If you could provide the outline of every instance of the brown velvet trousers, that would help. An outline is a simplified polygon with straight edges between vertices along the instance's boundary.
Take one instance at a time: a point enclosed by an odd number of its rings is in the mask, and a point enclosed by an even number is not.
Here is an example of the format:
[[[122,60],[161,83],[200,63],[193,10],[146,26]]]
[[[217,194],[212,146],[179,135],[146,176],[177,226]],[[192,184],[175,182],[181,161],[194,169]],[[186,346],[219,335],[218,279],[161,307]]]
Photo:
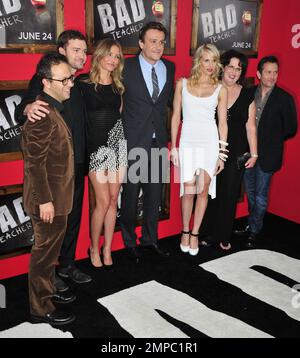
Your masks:
[[[54,217],[53,224],[45,223],[40,220],[39,216],[35,215],[30,215],[32,221],[35,238],[35,242],[32,248],[28,279],[29,285],[29,294],[30,312],[32,315],[43,316],[54,311],[55,307],[51,300],[52,295],[55,293],[54,279],[55,275],[55,268],[65,233],[67,222],[67,215],[59,216]]]

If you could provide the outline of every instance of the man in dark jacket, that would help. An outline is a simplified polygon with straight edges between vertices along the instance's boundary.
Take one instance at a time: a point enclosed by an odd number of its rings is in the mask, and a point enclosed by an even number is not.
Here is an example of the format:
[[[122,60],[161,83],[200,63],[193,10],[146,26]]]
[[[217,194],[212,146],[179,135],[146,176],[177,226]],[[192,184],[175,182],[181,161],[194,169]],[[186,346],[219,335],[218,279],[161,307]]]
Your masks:
[[[32,222],[35,239],[31,252],[30,266],[28,278],[29,284],[29,297],[31,318],[35,322],[43,322],[58,325],[66,324],[72,322],[76,316],[55,308],[54,303],[72,303],[76,297],[71,294],[58,294],[54,287],[55,266],[57,261],[66,228],[68,215],[71,211],[72,207],[74,187],[74,175],[73,142],[71,132],[63,117],[64,107],[62,102],[69,98],[71,89],[74,84],[74,78],[71,73],[67,60],[64,56],[55,53],[46,55],[39,62],[37,70],[43,85],[43,91],[38,98],[47,104],[48,112],[43,120],[34,122],[28,121],[24,124],[22,132],[22,147],[24,158],[24,186],[23,197],[24,207]]]
[[[140,33],[139,44],[141,52],[138,56],[126,59],[123,76],[125,88],[124,101],[124,109],[122,115],[129,156],[128,161],[129,166],[127,183],[123,187],[121,205],[121,227],[123,239],[131,258],[138,262],[140,258],[140,254],[137,248],[135,228],[136,224],[138,199],[141,187],[143,192],[143,215],[142,236],[140,240],[141,246],[150,249],[157,254],[164,256],[169,255],[158,246],[158,228],[159,208],[161,204],[162,182],[166,161],[160,162],[151,158],[151,154],[160,150],[164,151],[166,155],[168,139],[166,122],[167,114],[167,105],[172,104],[173,84],[175,67],[173,63],[162,58],[167,32],[162,23],[150,22],[143,27]],[[134,178],[137,161],[141,161],[143,166],[137,174],[138,178]],[[167,155],[162,156],[167,160]],[[156,176],[156,180],[152,180]]]
[[[295,134],[297,129],[297,118],[296,109],[293,97],[287,92],[276,85],[278,74],[279,65],[278,60],[275,56],[269,56],[261,59],[257,68],[257,77],[261,81],[255,92],[256,118],[258,141],[258,159],[254,168],[246,169],[244,179],[248,200],[249,215],[248,220],[248,226],[243,231],[236,231],[237,234],[248,234],[247,247],[253,247],[257,236],[261,231],[263,226],[263,220],[268,204],[268,196],[272,175],[281,168],[282,164],[284,141]]]
[[[75,185],[72,210],[68,217],[67,228],[59,258],[59,265],[57,269],[58,274],[55,278],[55,284],[56,288],[59,292],[63,292],[68,289],[68,285],[59,277],[68,278],[77,283],[85,283],[91,281],[91,277],[79,270],[75,265],[75,254],[81,218],[84,188],[85,160],[85,116],[84,103],[79,89],[75,84],[71,91],[70,98],[64,104],[64,118],[72,133],[73,138],[75,171]],[[75,75],[76,71],[82,69],[86,61],[87,46],[85,37],[78,31],[74,30],[67,30],[60,34],[57,43],[57,52],[65,56],[68,61],[72,75]],[[30,121],[42,120],[49,112],[47,108],[48,103],[35,99],[42,92],[42,84],[40,78],[35,74],[31,80],[27,92],[23,98],[15,113],[16,121],[22,124],[28,119]]]

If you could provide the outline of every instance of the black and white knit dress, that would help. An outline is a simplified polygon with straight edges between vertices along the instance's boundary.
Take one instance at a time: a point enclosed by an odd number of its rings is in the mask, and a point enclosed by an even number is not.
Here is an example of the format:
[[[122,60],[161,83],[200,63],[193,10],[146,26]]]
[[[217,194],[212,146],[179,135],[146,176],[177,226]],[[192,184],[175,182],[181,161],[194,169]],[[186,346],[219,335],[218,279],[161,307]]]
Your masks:
[[[124,135],[123,125],[120,116],[121,96],[114,89],[112,85],[98,85],[95,90],[95,84],[84,81],[86,77],[80,76],[79,82],[86,106],[87,114],[87,138],[86,138],[89,161],[89,171],[96,171],[105,170],[115,171],[122,167],[127,166],[127,147]]]

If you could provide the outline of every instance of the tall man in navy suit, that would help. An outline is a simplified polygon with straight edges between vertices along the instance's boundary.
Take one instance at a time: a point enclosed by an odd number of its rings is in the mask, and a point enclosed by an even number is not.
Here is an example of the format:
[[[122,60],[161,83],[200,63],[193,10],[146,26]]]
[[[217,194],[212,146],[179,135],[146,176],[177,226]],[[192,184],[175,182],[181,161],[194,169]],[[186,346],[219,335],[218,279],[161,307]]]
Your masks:
[[[254,246],[257,235],[261,232],[263,225],[263,220],[267,207],[270,184],[273,173],[281,169],[283,152],[284,141],[295,134],[297,129],[297,117],[295,105],[293,97],[287,92],[276,85],[278,74],[279,65],[278,60],[275,56],[269,56],[261,59],[257,68],[257,77],[261,81],[255,92],[256,118],[258,141],[258,159],[254,168],[246,169],[244,179],[248,200],[249,215],[247,228],[241,231],[236,231],[237,234],[247,234],[248,237],[246,246],[250,248]]]
[[[168,256],[158,245],[158,230],[159,207],[161,205],[162,179],[166,161],[158,163],[151,160],[151,154],[156,150],[167,149],[168,136],[166,123],[167,113],[167,106],[172,104],[174,75],[175,67],[173,63],[162,58],[167,32],[162,24],[155,22],[150,22],[140,30],[139,44],[141,51],[138,56],[126,59],[123,75],[125,87],[124,102],[124,108],[122,116],[128,149],[128,175],[127,182],[123,186],[121,206],[121,227],[123,239],[131,258],[138,262],[140,258],[140,254],[137,248],[135,228],[136,224],[138,196],[141,188],[143,192],[143,217],[142,236],[140,240],[140,245],[151,250],[159,255]],[[143,168],[136,174],[140,176],[138,180],[132,176],[138,161],[146,153],[148,159],[142,159]],[[159,180],[152,180],[158,173],[154,173],[154,166],[159,171]],[[140,151],[142,156],[136,155]]]

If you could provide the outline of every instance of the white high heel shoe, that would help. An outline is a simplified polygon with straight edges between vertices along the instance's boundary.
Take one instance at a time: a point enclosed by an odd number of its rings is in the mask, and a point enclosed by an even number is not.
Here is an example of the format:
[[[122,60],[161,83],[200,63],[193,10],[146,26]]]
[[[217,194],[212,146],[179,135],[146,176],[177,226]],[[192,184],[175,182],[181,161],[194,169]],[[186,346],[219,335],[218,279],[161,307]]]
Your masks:
[[[190,252],[188,253],[192,256],[196,256],[197,255],[199,251],[199,247],[198,247],[194,249],[190,247],[188,252]],[[190,235],[194,237],[197,237],[197,241],[198,239],[199,234],[194,234],[191,232],[190,231]]]
[[[183,253],[188,253],[190,249],[190,246],[188,245],[184,245],[180,243],[180,248]],[[189,236],[190,232],[188,231],[182,231],[181,234],[188,234]]]

